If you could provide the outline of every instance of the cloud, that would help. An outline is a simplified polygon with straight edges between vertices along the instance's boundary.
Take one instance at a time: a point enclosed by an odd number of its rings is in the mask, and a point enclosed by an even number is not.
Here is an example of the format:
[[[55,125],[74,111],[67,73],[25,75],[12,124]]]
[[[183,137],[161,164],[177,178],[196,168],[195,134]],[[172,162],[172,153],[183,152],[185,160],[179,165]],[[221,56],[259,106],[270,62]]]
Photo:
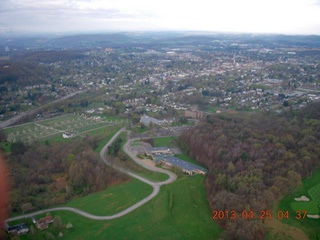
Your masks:
[[[184,30],[236,31],[257,32],[289,32],[310,31],[308,29],[314,29],[310,33],[320,34],[320,29],[316,30],[320,22],[319,15],[320,0],[223,0],[193,0],[187,1],[175,0],[72,0],[0,0],[0,27],[21,31],[64,31],[81,30],[85,31],[96,30],[134,30],[156,30],[161,29]]]
[[[312,0],[311,4],[312,3],[314,5],[320,6],[320,0]]]

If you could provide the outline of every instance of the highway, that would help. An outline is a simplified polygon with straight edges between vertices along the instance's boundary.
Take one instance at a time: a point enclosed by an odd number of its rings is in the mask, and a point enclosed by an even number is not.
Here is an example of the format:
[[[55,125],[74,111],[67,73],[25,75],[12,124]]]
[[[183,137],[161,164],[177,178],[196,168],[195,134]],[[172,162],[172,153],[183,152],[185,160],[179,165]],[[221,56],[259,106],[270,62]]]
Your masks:
[[[123,216],[131,212],[140,207],[152,199],[158,194],[160,190],[160,186],[171,183],[176,180],[177,176],[172,172],[162,169],[146,165],[140,160],[136,158],[135,153],[130,151],[130,144],[134,139],[127,141],[124,146],[124,150],[135,162],[149,170],[164,173],[170,177],[166,180],[161,182],[154,182],[140,176],[134,173],[116,166],[112,165],[107,159],[105,155],[108,148],[114,141],[122,132],[126,131],[126,127],[123,127],[114,135],[102,149],[100,152],[100,157],[103,162],[107,165],[130,176],[139,180],[151,186],[152,186],[153,190],[151,194],[128,208],[118,213],[113,215],[101,216],[94,215],[75,208],[69,207],[59,207],[51,208],[30,213],[7,219],[6,222],[9,222],[21,219],[29,218],[39,214],[43,214],[47,212],[58,211],[70,211],[78,214],[85,217],[96,220],[110,220],[118,218]]]

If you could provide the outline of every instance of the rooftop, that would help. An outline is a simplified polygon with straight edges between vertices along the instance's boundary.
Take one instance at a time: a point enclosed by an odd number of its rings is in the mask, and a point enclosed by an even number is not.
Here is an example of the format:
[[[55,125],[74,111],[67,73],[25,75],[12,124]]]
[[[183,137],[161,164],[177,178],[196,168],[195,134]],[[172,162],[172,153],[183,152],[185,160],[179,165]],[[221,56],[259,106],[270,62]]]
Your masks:
[[[148,125],[152,122],[154,124],[159,124],[159,121],[156,119],[152,117],[150,117],[146,115],[145,115],[141,117],[140,122],[141,122],[146,125]]]
[[[153,147],[145,149],[149,152],[156,151],[161,151],[165,150],[170,151],[170,148],[169,148],[165,146],[161,147]]]
[[[200,171],[206,172],[208,171],[204,168],[199,166],[185,161],[178,158],[173,157],[171,156],[167,156],[165,159],[165,161],[170,163],[175,166],[179,167],[185,170],[191,171],[195,171],[199,170]]]

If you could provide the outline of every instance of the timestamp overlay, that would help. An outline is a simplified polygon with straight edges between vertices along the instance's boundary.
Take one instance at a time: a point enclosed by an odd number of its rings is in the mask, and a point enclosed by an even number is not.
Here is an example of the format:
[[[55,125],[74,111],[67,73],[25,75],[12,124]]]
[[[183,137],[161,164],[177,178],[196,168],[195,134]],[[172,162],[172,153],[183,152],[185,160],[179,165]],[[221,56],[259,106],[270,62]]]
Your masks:
[[[259,212],[255,212],[251,210],[244,210],[240,212],[233,210],[213,210],[212,213],[212,218],[215,220],[223,220],[228,219],[232,220],[237,219],[249,220],[252,219],[269,220],[273,218],[280,220],[285,219],[294,218],[298,220],[303,219],[307,217],[307,211],[305,210],[298,210],[293,214],[294,213],[289,213],[289,211],[285,211],[279,210],[275,212],[271,212],[271,210],[260,210]]]

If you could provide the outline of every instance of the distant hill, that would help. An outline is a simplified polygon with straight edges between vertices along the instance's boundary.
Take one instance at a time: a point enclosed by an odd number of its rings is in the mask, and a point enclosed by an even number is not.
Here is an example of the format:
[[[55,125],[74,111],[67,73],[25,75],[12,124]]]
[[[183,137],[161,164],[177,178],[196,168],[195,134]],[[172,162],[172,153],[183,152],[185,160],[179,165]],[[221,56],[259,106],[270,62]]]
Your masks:
[[[23,52],[18,54],[14,54],[11,58],[13,60],[42,63],[52,63],[60,61],[65,61],[85,58],[85,56],[82,52],[76,51],[56,51],[50,50],[52,51],[33,51]]]
[[[148,47],[153,46],[161,46],[180,47],[197,44],[212,44],[212,42],[217,40],[242,43],[253,43],[262,45],[263,47],[278,46],[284,45],[288,47],[292,46],[320,48],[320,36],[312,35],[308,36],[296,35],[277,35],[255,34],[230,34],[220,33],[198,32],[142,32],[136,33],[124,32],[122,33],[90,34],[83,34],[64,36],[56,36],[52,35],[44,36],[22,37],[0,38],[0,49],[8,46],[9,49],[16,48],[44,49],[48,50],[61,49],[85,49],[99,47],[110,47],[115,48],[119,47],[142,46]]]

